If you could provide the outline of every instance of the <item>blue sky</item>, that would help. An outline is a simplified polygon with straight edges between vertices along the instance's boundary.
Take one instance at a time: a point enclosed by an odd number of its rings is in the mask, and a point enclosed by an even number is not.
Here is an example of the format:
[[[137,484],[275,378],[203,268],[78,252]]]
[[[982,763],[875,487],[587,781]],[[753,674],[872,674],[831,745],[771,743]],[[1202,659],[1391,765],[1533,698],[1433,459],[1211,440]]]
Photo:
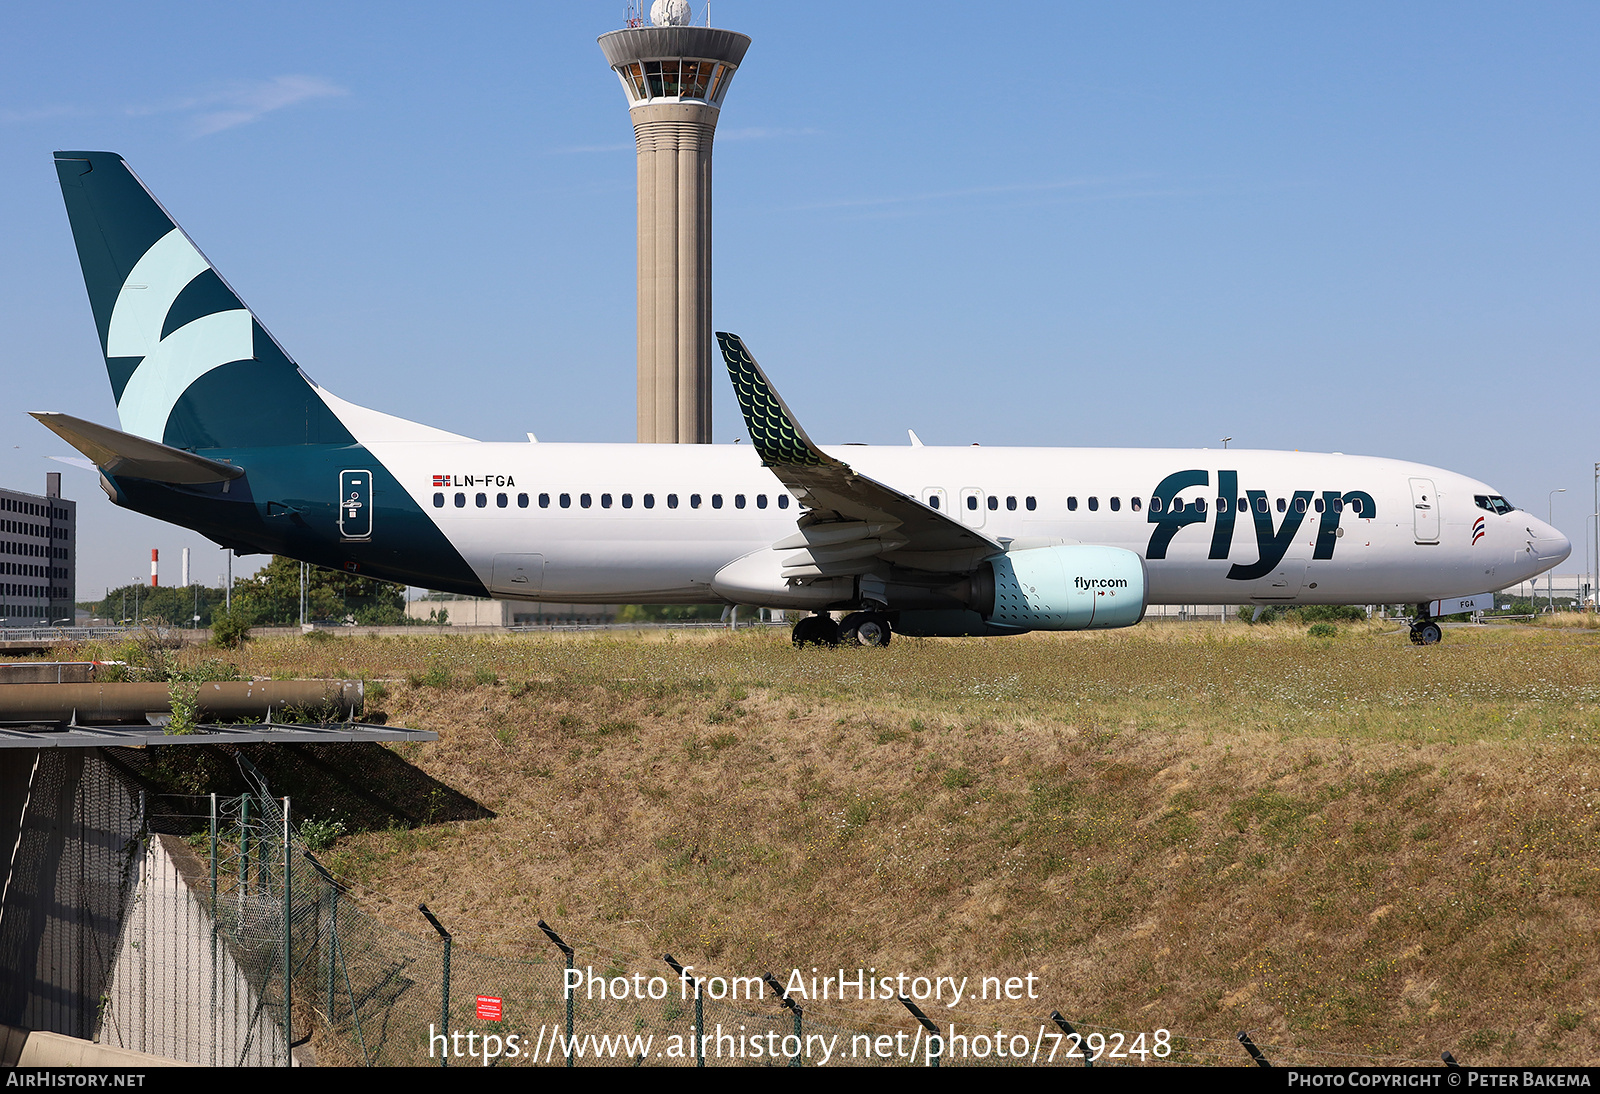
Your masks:
[[[755,40],[725,102],[716,149],[714,324],[741,333],[818,440],[903,444],[908,426],[929,443],[1151,446],[1298,448],[1394,455],[1474,474],[1541,516],[1555,487],[1555,521],[1582,547],[1600,441],[1596,431],[1600,8],[1583,4],[789,4],[715,0],[712,19]],[[345,398],[485,439],[632,440],[634,424],[634,168],[625,100],[594,39],[623,24],[624,2],[558,4],[36,5],[10,12],[0,46],[0,358],[0,483],[33,490],[56,468],[81,506],[79,597],[138,578],[156,545],[174,581],[179,547],[194,546],[198,579],[215,580],[223,555],[201,537],[114,509],[86,474],[43,459],[67,450],[23,412],[51,408],[115,424],[115,415],[49,154],[58,147],[120,151],[307,372]],[[715,429],[721,443],[743,434],[735,406],[719,386]]]

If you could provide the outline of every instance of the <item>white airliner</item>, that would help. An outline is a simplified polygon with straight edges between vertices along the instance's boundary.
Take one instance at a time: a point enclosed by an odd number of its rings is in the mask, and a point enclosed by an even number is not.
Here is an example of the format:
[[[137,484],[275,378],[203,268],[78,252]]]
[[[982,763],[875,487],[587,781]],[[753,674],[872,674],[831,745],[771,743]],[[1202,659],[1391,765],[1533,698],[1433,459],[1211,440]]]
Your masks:
[[[459,593],[533,601],[674,604],[720,602],[813,611],[795,629],[795,642],[885,644],[892,635],[991,635],[1130,626],[1150,604],[1417,604],[1414,642],[1438,641],[1437,615],[1550,569],[1570,555],[1570,541],[1481,482],[1433,467],[1371,457],[1286,452],[958,447],[816,446],[735,335],[717,335],[753,443],[717,446],[479,442],[344,402],[306,377],[115,153],[57,152],[56,163],[116,401],[122,431],[56,413],[34,415],[99,466],[103,488],[116,503],[198,531],[242,553],[273,552],[371,577]]]

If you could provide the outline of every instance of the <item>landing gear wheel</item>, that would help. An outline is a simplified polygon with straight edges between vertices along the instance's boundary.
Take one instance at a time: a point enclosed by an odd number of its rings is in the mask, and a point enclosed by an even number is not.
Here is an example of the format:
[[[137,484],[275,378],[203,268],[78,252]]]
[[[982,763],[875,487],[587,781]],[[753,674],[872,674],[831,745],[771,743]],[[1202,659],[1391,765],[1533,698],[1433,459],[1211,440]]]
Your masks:
[[[887,614],[876,612],[867,612],[848,615],[840,626],[843,641],[851,642],[868,647],[885,647],[891,642],[892,632]]]
[[[1442,638],[1442,628],[1434,621],[1425,621],[1414,624],[1410,631],[1410,640],[1413,644],[1422,645],[1430,645],[1438,643]]]
[[[792,631],[792,640],[796,647],[803,648],[809,646],[836,646],[840,640],[840,627],[829,615],[812,615],[798,622]]]

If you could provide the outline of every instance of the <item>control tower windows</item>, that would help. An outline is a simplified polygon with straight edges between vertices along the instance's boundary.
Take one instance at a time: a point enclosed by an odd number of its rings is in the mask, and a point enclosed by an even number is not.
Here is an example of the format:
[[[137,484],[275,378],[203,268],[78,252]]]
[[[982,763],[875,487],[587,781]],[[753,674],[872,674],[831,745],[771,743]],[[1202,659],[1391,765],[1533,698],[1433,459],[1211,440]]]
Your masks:
[[[664,98],[706,102],[719,105],[730,81],[733,67],[710,60],[665,59],[629,62],[616,68],[631,102],[639,103]]]

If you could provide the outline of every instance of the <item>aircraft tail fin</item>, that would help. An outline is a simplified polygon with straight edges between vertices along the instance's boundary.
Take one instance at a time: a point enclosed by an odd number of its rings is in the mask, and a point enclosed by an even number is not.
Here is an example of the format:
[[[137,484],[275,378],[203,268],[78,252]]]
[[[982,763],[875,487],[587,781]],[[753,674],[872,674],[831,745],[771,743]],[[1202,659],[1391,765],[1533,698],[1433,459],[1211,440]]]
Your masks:
[[[310,382],[118,154],[107,152],[56,152],[56,166],[123,431],[177,449],[208,449],[351,442],[355,440]]]

